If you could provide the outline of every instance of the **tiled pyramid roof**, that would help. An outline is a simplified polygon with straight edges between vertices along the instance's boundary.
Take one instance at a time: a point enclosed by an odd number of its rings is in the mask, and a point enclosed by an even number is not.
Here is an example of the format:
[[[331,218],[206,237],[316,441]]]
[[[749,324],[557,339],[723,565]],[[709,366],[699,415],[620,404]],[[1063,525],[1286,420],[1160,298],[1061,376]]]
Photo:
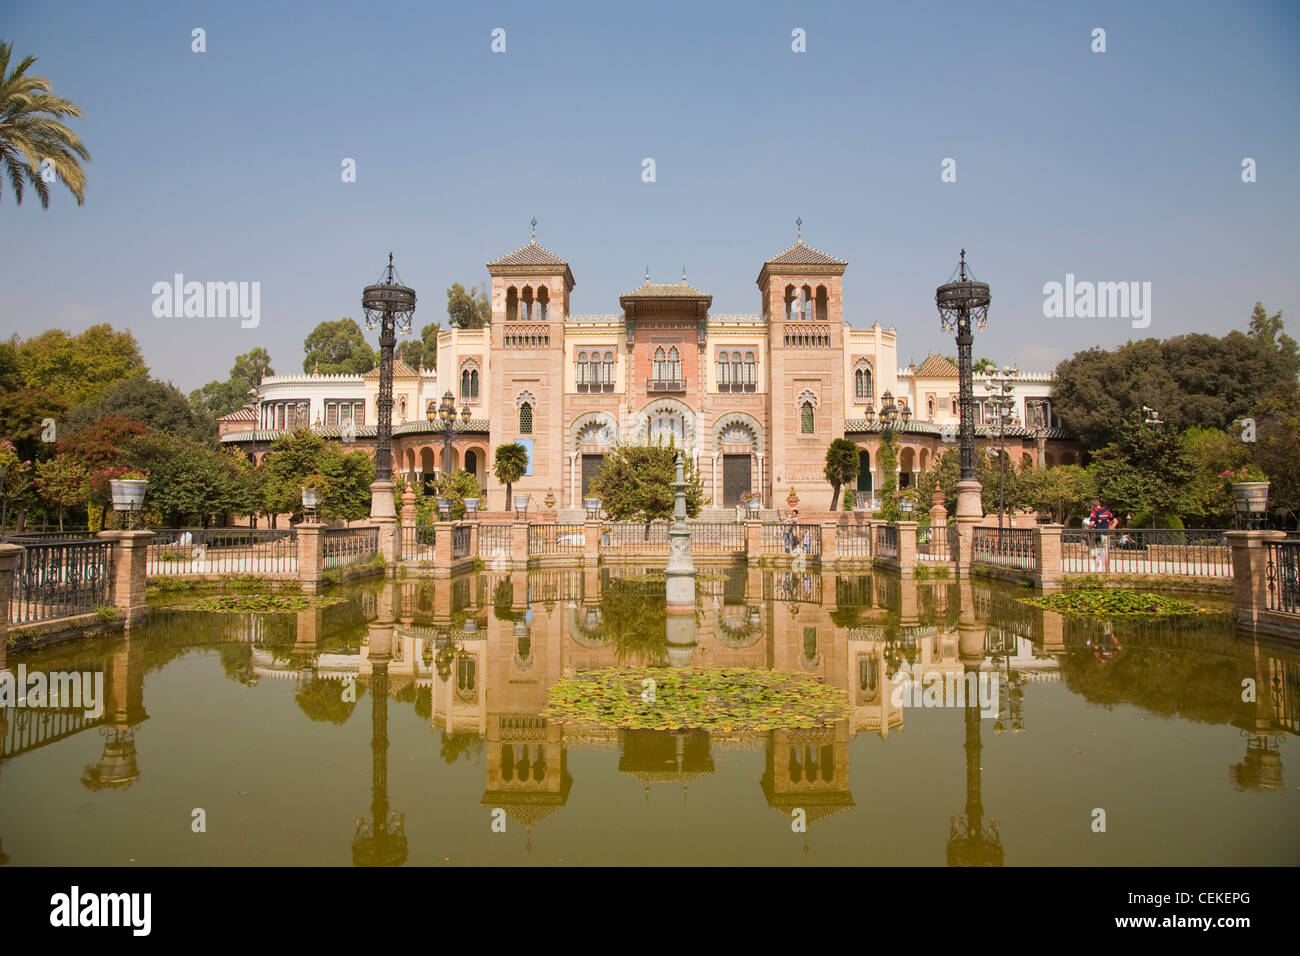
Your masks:
[[[942,355],[930,354],[914,373],[914,377],[930,377],[937,378],[956,377],[960,374],[958,368]]]
[[[565,266],[569,264],[553,254],[538,244],[534,238],[528,245],[488,263],[488,267],[495,266]]]
[[[800,238],[797,242],[782,252],[765,261],[770,265],[830,265],[834,266],[847,265],[846,261],[839,259],[807,245]]]

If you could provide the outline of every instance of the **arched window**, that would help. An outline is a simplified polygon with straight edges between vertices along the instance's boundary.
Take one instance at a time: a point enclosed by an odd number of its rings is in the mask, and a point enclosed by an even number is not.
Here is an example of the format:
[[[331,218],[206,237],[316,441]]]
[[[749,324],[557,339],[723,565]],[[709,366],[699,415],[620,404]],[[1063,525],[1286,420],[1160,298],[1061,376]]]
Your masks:
[[[935,402],[933,396],[927,398],[928,419],[932,421],[934,419],[935,411]]]
[[[469,693],[474,691],[476,683],[476,662],[474,658],[469,656],[463,656],[457,659],[457,690],[464,693]]]
[[[584,351],[578,353],[576,367],[576,381],[579,391],[585,391],[588,384],[587,379],[587,353]]]
[[[785,315],[786,321],[793,321],[798,317],[797,294],[793,285],[788,285],[784,293]]]
[[[801,432],[804,434],[810,434],[814,433],[815,416],[814,407],[811,401],[805,401],[801,407]]]
[[[743,371],[741,363],[741,354],[738,352],[733,352],[731,356],[731,377],[736,386],[736,390],[743,386]]]
[[[519,432],[522,434],[531,434],[533,430],[533,407],[531,403],[527,402],[522,402],[519,408]]]
[[[665,374],[666,368],[665,352],[662,347],[658,347],[654,353],[653,366],[653,376],[656,381],[661,381],[666,378]]]
[[[588,380],[593,391],[598,390],[602,382],[600,357],[600,353],[593,351],[591,354],[588,369]]]
[[[730,384],[728,357],[726,351],[719,351],[717,358],[716,373],[718,387],[719,391],[726,391]]]
[[[538,319],[543,322],[548,320],[549,306],[549,293],[547,288],[544,286],[537,291],[537,301],[538,305],[537,314]]]
[[[679,353],[676,347],[672,347],[668,355],[668,379],[671,381],[681,381],[681,365]]]
[[[873,398],[873,387],[872,376],[870,368],[861,364],[855,371],[854,379],[855,399],[864,402],[871,402]]]
[[[612,392],[614,388],[615,376],[615,363],[614,354],[611,350],[604,353],[604,376],[603,383],[607,392]]]
[[[460,390],[462,399],[467,399],[470,394],[470,370],[466,369],[462,371],[461,386]]]
[[[806,321],[811,321],[813,317],[814,302],[812,288],[806,285],[801,288],[802,299],[801,297],[802,318]]]
[[[816,290],[815,305],[815,311],[816,319],[820,321],[828,321],[828,296],[826,286],[819,285]]]
[[[527,321],[533,317],[532,302],[533,304],[533,294],[531,286],[525,286],[522,293],[520,308],[520,318]]]
[[[756,390],[756,367],[755,352],[745,352],[744,364],[745,362],[745,377],[744,381],[745,391],[751,392]]]
[[[519,298],[517,288],[511,285],[507,290],[506,301],[506,317],[507,321],[515,321],[519,319]]]

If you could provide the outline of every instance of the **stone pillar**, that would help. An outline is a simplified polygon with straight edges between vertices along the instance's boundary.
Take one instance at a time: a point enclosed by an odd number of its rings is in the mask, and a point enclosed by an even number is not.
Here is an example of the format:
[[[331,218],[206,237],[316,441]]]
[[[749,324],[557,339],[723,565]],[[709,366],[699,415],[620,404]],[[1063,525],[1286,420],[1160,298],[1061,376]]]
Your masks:
[[[1036,528],[1035,556],[1038,569],[1039,586],[1045,589],[1059,588],[1063,581],[1062,542],[1062,526],[1058,524],[1043,524]]]
[[[932,495],[932,504],[929,510],[931,527],[945,527],[947,522],[947,514],[944,502],[945,496],[942,490],[937,487]]]
[[[448,521],[437,521],[435,525],[434,566],[434,575],[439,577],[450,576],[452,565],[453,530],[455,523]]]
[[[973,553],[973,536],[974,528],[980,525],[983,518],[981,493],[983,488],[977,480],[961,480],[957,485],[956,521],[959,537],[959,548],[956,557],[958,573],[968,573],[972,563]]]
[[[518,521],[511,525],[511,560],[513,568],[527,568],[529,556],[528,549],[528,523]]]
[[[821,563],[823,568],[830,568],[838,558],[838,535],[839,521],[827,520],[822,523],[821,546]]]
[[[145,597],[147,548],[156,535],[150,531],[100,531],[97,536],[112,541],[113,583],[113,603],[122,613],[127,627],[142,622],[148,618],[148,606]]]
[[[758,520],[749,519],[745,521],[746,553],[747,561],[752,564],[756,563],[762,555],[762,523]]]
[[[1285,540],[1286,532],[1265,530],[1235,530],[1224,533],[1231,551],[1234,594],[1234,617],[1237,623],[1252,628],[1259,619],[1260,612],[1268,608],[1267,571],[1268,551],[1266,547],[1267,542]]]
[[[304,593],[315,593],[321,589],[324,572],[324,536],[325,526],[317,523],[301,524],[297,527],[297,549],[298,579]]]
[[[417,509],[415,504],[417,495],[414,492],[412,487],[408,485],[402,497],[401,520],[402,527],[412,527],[416,526],[418,519]]]
[[[601,522],[597,519],[588,519],[584,524],[584,537],[583,564],[591,568],[599,563],[601,537]]]
[[[468,526],[470,530],[469,549],[469,558],[479,558],[479,522],[475,513],[468,519]]]
[[[0,544],[0,613],[0,655],[3,655],[7,639],[8,617],[14,577],[20,557],[25,549],[21,545]]]
[[[916,530],[918,526],[917,521],[897,521],[898,537],[898,556],[899,570],[902,575],[909,577],[914,574],[917,562]]]

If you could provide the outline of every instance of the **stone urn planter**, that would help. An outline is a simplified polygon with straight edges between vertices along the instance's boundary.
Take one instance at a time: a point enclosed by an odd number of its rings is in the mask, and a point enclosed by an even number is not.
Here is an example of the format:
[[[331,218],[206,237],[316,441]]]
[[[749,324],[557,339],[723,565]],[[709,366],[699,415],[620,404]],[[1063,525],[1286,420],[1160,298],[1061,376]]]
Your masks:
[[[747,501],[746,506],[751,516],[756,517],[761,507],[761,500],[755,496]]]
[[[443,497],[436,497],[436,505],[441,519],[446,520],[449,518],[452,504],[451,499]]]
[[[1235,508],[1238,513],[1248,513],[1252,515],[1261,515],[1267,510],[1269,481],[1248,481],[1244,482],[1233,482],[1231,486]]]
[[[588,516],[594,518],[598,516],[600,512],[602,502],[602,498],[592,497],[587,497],[583,499],[583,506]]]
[[[466,514],[477,513],[480,499],[478,498],[464,498],[463,500]]]
[[[305,486],[301,488],[301,500],[304,510],[308,512],[314,512],[320,507],[320,493],[318,489]]]
[[[513,497],[513,506],[516,512],[521,514],[527,512],[530,499],[529,494],[515,494]]]
[[[136,512],[143,510],[145,496],[148,483],[148,479],[112,479],[110,483],[112,504],[115,511]]]

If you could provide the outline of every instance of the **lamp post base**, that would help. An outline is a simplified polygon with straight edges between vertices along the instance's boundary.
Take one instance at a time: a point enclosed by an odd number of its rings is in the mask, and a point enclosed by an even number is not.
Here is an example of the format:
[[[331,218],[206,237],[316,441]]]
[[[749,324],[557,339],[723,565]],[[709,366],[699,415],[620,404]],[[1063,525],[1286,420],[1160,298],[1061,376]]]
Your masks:
[[[972,479],[958,481],[956,488],[957,494],[956,517],[972,517],[983,518],[982,499],[982,486],[979,481]]]
[[[394,491],[395,483],[389,480],[372,482],[371,487],[372,497],[370,515],[372,519],[386,519],[394,522],[397,516],[395,506]]]

